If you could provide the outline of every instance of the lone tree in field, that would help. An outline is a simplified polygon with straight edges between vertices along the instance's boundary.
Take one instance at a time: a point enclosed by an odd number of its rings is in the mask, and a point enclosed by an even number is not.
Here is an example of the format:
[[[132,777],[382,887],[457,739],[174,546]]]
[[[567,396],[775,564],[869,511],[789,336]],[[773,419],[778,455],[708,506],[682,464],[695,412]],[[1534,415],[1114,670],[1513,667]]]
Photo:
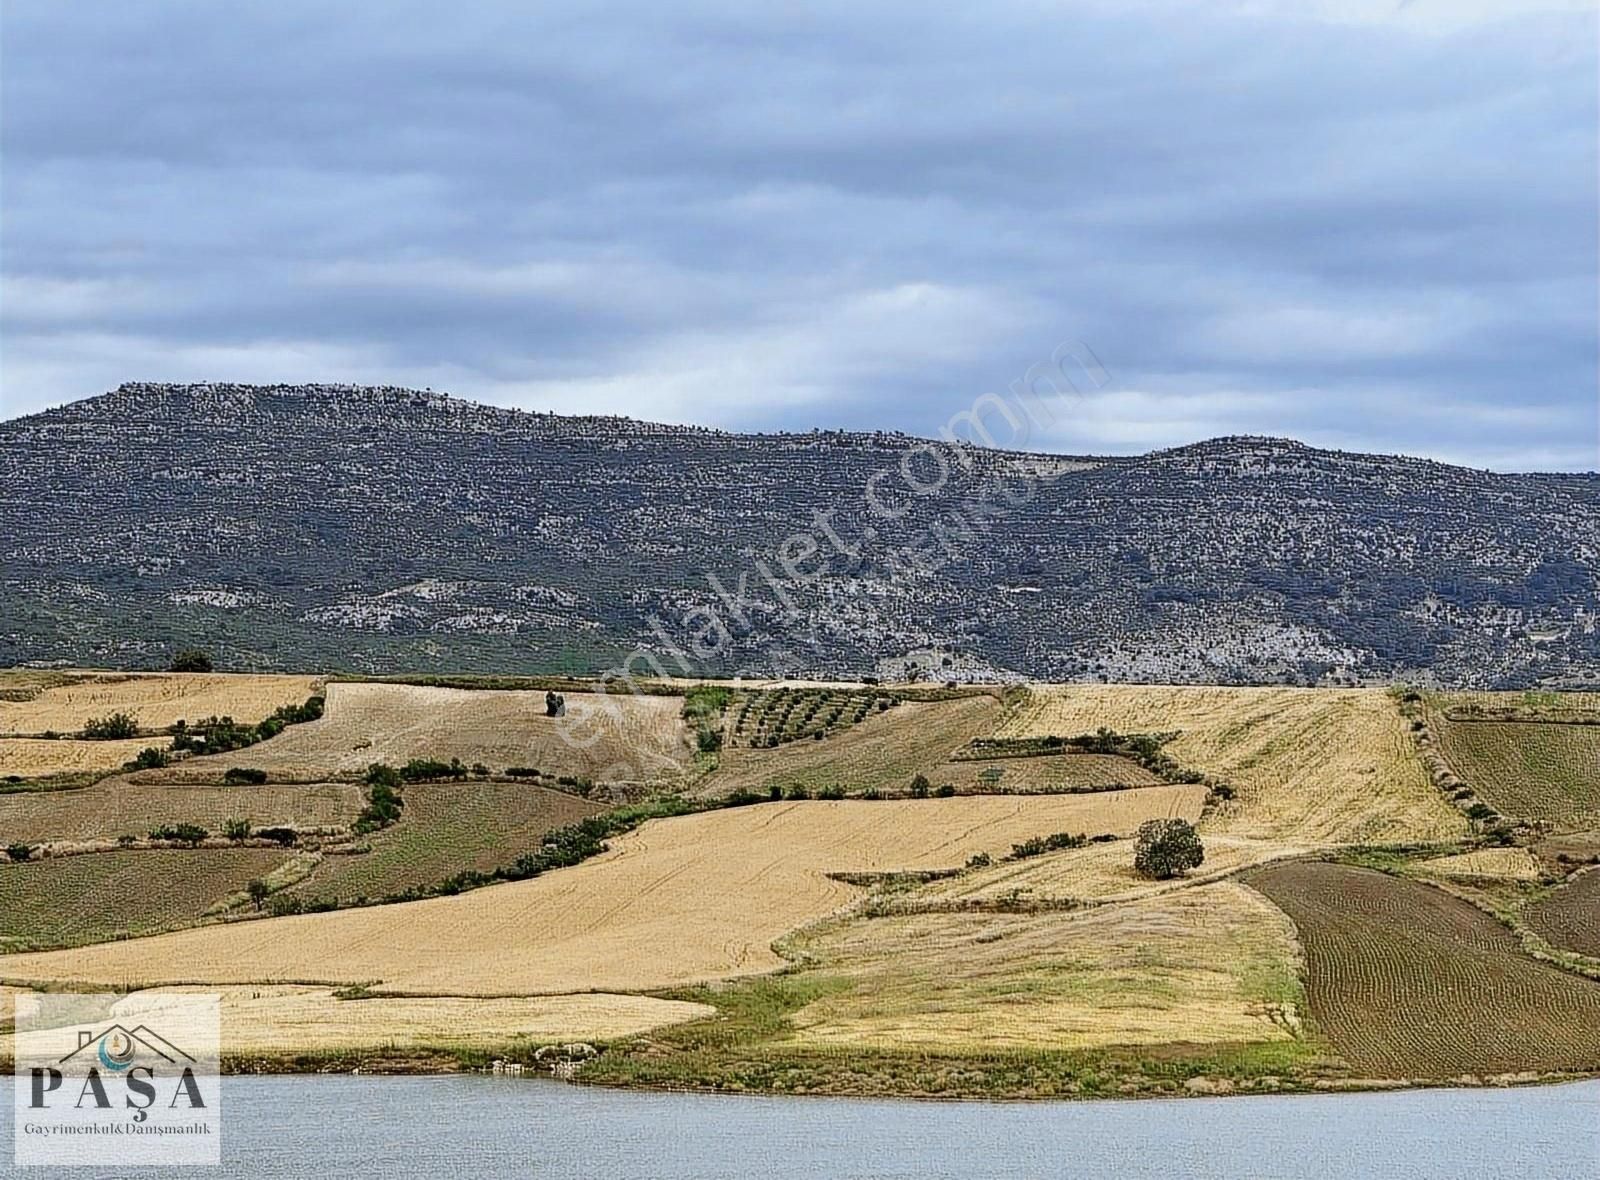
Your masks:
[[[213,671],[213,663],[208,653],[199,649],[186,649],[175,654],[169,670],[176,673],[208,673]]]
[[[1168,879],[1180,876],[1188,870],[1199,866],[1204,860],[1203,845],[1194,827],[1189,821],[1181,819],[1159,819],[1147,821],[1139,828],[1136,838],[1134,864],[1137,871],[1146,876],[1157,879]]]
[[[261,910],[270,892],[269,888],[263,880],[255,879],[249,882],[246,888],[250,899],[257,911]]]

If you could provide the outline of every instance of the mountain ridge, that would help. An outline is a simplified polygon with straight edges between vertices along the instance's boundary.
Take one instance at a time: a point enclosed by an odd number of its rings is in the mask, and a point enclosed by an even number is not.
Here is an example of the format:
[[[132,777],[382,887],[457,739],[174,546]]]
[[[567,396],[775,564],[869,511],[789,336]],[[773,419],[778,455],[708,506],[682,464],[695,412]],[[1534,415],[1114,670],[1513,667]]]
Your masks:
[[[230,666],[394,671],[519,670],[601,671],[642,647],[646,663],[687,648],[690,619],[728,607],[714,588],[774,567],[773,545],[808,531],[821,546],[826,576],[767,590],[715,655],[692,660],[696,674],[765,673],[1280,683],[1350,683],[1417,678],[1464,686],[1584,685],[1600,680],[1594,606],[1600,579],[1600,475],[1495,473],[1404,456],[1361,455],[1266,436],[1226,436],[1128,457],[966,448],[885,432],[734,433],[621,418],[528,413],[400,387],[128,383],[106,394],[0,424],[0,662],[54,660],[151,667],[179,646],[206,645]],[[816,513],[830,513],[841,544],[826,544]]]

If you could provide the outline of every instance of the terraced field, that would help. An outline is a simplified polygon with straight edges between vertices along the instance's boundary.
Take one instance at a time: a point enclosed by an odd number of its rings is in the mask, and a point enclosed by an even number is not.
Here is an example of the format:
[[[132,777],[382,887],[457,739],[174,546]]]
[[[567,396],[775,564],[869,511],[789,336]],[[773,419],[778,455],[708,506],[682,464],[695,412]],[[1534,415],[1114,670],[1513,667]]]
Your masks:
[[[157,850],[99,853],[0,866],[0,949],[75,945],[168,929],[198,921],[213,904],[285,863],[290,853],[264,849],[229,850]]]
[[[1480,797],[1505,815],[1562,824],[1576,823],[1600,817],[1600,725],[1513,721],[1450,720],[1437,711],[1430,711],[1429,722],[1444,758]]]
[[[599,805],[567,793],[519,783],[469,782],[412,784],[404,790],[405,806],[399,823],[366,839],[371,851],[359,854],[326,856],[310,878],[290,893],[309,899],[353,900],[384,897],[437,882],[468,869],[486,872],[508,864],[537,846],[543,833],[603,810]]]
[[[189,761],[181,768],[189,775],[238,764],[265,769],[276,778],[311,779],[358,774],[374,761],[400,765],[416,758],[484,764],[494,771],[523,766],[600,781],[631,781],[680,775],[690,761],[688,734],[680,716],[682,698],[639,694],[565,694],[567,717],[547,717],[544,692],[452,689],[378,683],[329,683],[324,717],[292,727],[269,741],[237,753]]]
[[[1148,818],[1176,814],[1197,817],[1205,794],[1200,787],[1167,786],[1084,795],[954,797],[946,799],[783,803],[725,809],[649,823],[612,843],[611,850],[582,864],[534,879],[435,900],[234,924],[79,950],[0,958],[0,979],[124,982],[381,982],[388,989],[415,993],[469,995],[646,989],[773,970],[784,963],[770,948],[773,940],[860,897],[860,891],[824,874],[944,868],[961,864],[979,850],[999,855],[1026,837],[1058,831],[1130,833]]]
[[[1296,924],[1306,957],[1308,1003],[1320,1031],[1355,1068],[1372,1077],[1435,1078],[1542,1070],[1600,1070],[1600,984],[1544,964],[1522,953],[1517,937],[1484,912],[1436,888],[1363,869],[1332,864],[1296,863],[1253,871],[1243,879],[1283,909]]]
[[[1466,833],[1467,823],[1430,783],[1394,701],[1382,690],[1186,687],[1121,685],[1072,685],[1035,687],[1031,701],[1000,730],[1003,737],[1075,736],[1106,727],[1121,732],[1180,731],[1163,750],[1184,766],[1200,770],[1234,787],[1238,796],[1208,817],[1208,831],[1291,843],[1390,842],[1455,838]]]
[[[1555,946],[1565,950],[1600,959],[1600,870],[1591,870],[1581,874],[1526,910],[1523,915],[1529,926]]]
[[[1479,849],[1460,854],[1434,858],[1418,862],[1417,868],[1431,875],[1469,879],[1533,881],[1538,879],[1541,873],[1539,862],[1527,849],[1515,847]]]
[[[1004,713],[1000,702],[989,695],[928,702],[912,701],[867,717],[847,729],[818,741],[791,742],[775,749],[745,748],[724,749],[717,769],[701,788],[707,794],[724,795],[740,789],[764,792],[774,786],[786,789],[799,786],[813,792],[836,784],[850,791],[866,789],[904,790],[916,774],[925,774],[935,783],[952,780],[935,778],[952,754],[975,737],[990,735]]]
[[[216,832],[230,819],[249,819],[254,826],[336,827],[350,824],[364,805],[361,786],[354,783],[247,786],[143,786],[112,777],[85,788],[63,791],[0,794],[0,840],[25,842],[113,840],[122,835],[142,836],[157,825],[194,823]]]
[[[794,1015],[793,1045],[803,1047],[884,1047],[983,1053],[1011,1048],[1074,1049],[1114,1045],[1287,1041],[1298,1027],[1297,949],[1292,928],[1281,912],[1241,885],[1220,883],[1127,904],[1068,914],[920,914],[835,924],[797,942],[820,976],[847,979],[851,986],[811,1003]]]
[[[301,703],[321,687],[321,678],[299,675],[71,672],[44,679],[19,677],[14,673],[0,673],[0,690],[12,683],[13,692],[0,692],[0,734],[77,733],[91,720],[119,712],[129,713],[144,730],[164,729],[180,720],[193,721],[211,716],[231,716],[240,723],[257,723],[281,706]]]

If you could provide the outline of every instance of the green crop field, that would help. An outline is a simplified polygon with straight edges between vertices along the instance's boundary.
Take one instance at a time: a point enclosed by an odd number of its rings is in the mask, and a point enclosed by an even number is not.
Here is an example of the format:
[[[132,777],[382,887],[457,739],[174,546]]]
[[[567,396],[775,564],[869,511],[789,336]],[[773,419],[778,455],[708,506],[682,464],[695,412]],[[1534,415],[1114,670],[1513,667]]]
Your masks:
[[[1600,813],[1600,725],[1520,721],[1453,720],[1436,712],[1429,718],[1443,755],[1453,768],[1486,802],[1508,816],[1564,824]]]
[[[291,854],[268,849],[122,851],[72,856],[0,867],[0,948],[15,950],[78,945],[179,927],[197,922],[211,906],[283,864]]]

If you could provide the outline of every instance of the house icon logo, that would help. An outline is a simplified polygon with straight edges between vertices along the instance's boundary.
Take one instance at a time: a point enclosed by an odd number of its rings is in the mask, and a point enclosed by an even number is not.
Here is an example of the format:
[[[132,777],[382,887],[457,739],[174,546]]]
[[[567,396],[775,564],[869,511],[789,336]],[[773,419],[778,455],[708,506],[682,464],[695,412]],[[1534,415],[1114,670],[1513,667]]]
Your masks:
[[[59,1064],[84,1058],[80,1055],[91,1054],[105,1070],[120,1073],[142,1061],[147,1064],[161,1063],[178,1066],[194,1063],[197,1059],[141,1023],[131,1030],[120,1024],[114,1024],[102,1030],[79,1029],[77,1034],[78,1044],[76,1048],[59,1059]]]

